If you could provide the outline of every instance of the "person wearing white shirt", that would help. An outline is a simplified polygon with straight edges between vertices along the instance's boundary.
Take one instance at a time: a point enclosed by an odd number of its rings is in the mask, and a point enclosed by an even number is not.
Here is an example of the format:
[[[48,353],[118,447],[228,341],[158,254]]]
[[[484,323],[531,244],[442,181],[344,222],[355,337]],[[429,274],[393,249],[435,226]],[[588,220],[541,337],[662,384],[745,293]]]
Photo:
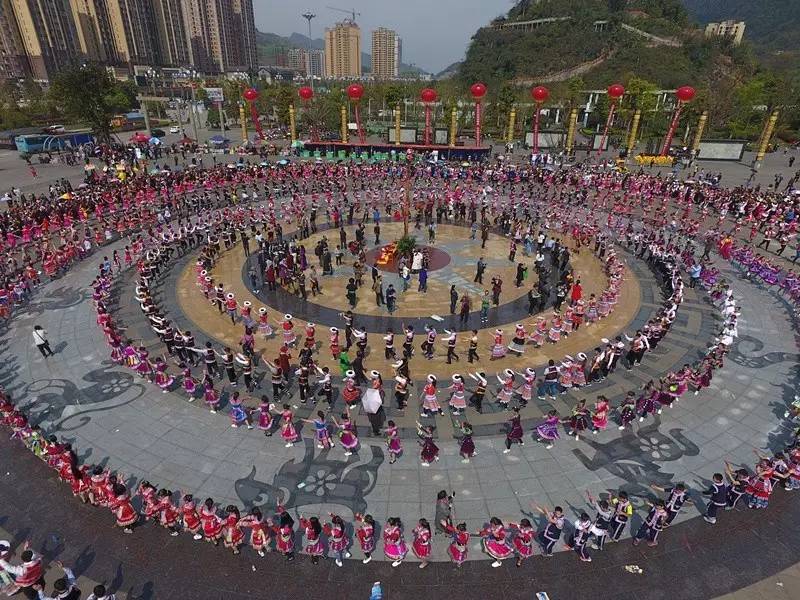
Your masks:
[[[47,338],[47,331],[37,324],[34,328],[32,333],[34,342],[37,348],[41,353],[44,358],[55,355],[49,345],[49,341]]]
[[[105,586],[101,584],[97,584],[93,589],[93,593],[88,596],[86,600],[116,600],[116,596],[112,593],[108,593]]]

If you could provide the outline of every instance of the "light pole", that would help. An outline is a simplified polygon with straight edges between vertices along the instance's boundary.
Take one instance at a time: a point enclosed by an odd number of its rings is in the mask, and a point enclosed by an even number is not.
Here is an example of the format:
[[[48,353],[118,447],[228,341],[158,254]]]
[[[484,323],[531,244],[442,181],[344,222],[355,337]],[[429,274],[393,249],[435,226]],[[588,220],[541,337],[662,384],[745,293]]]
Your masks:
[[[312,58],[312,43],[311,22],[317,15],[309,11],[308,11],[301,15],[308,23],[308,40],[309,38],[307,57],[307,74],[310,80],[310,86],[313,91],[314,87],[313,67]]]

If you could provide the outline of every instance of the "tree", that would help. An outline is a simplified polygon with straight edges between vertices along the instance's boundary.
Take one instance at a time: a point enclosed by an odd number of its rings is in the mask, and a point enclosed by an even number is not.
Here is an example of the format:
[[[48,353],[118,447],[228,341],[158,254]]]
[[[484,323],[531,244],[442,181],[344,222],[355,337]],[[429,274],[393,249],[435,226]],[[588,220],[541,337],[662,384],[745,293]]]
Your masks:
[[[83,65],[68,68],[60,72],[53,81],[49,93],[50,98],[61,108],[67,117],[86,123],[99,139],[106,140],[110,138],[111,125],[110,121],[114,114],[128,110],[132,107],[130,95],[104,68],[96,65]]]

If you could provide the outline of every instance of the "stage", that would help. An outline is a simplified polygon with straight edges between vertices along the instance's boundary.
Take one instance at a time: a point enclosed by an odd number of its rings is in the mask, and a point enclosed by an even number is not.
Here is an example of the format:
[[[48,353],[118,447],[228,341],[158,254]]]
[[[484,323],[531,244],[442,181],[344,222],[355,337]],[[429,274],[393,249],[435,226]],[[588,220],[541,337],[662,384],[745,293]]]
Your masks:
[[[303,149],[313,155],[319,151],[319,158],[336,159],[349,159],[366,153],[367,157],[387,159],[391,157],[392,153],[405,155],[410,150],[416,153],[430,153],[437,150],[439,158],[447,160],[458,160],[481,161],[489,158],[492,150],[490,147],[436,145],[432,144],[409,144],[405,143],[398,145],[391,143],[345,143],[338,141],[321,141],[317,142],[305,142]]]

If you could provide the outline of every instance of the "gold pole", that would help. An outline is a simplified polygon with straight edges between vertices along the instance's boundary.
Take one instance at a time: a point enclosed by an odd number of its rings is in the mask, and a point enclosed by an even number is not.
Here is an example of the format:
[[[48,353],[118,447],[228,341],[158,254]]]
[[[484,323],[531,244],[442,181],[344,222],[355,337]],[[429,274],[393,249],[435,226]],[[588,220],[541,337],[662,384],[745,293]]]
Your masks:
[[[247,125],[244,106],[243,103],[239,105],[239,115],[241,126],[241,130],[243,143],[248,141]]]
[[[632,153],[635,145],[638,132],[639,125],[641,117],[641,110],[637,109],[634,114],[633,120],[627,144],[627,153],[629,157]]]
[[[297,140],[296,123],[295,113],[295,109],[293,105],[289,105],[289,111],[290,133],[290,137],[292,144]]]
[[[401,129],[401,120],[400,103],[398,102],[396,106],[395,113],[395,145],[398,146],[400,145]]]
[[[455,147],[456,143],[457,125],[457,110],[454,106],[451,111],[450,135],[449,144],[450,147]]]
[[[509,116],[508,128],[506,138],[506,142],[509,143],[513,142],[514,136],[514,132],[516,115],[516,111],[514,107],[512,107]]]
[[[341,105],[341,137],[343,143],[348,143],[347,116],[347,110],[345,105]]]
[[[779,110],[773,111],[766,124],[763,133],[760,145],[756,159],[756,165],[758,165],[764,158],[769,145],[770,140],[773,134],[779,115]]]
[[[703,111],[699,119],[696,132],[693,141],[691,151],[693,156],[696,156],[699,150],[703,133],[707,122],[708,116],[708,111]]]
[[[578,108],[573,108],[570,113],[569,118],[569,122],[565,147],[567,156],[571,154],[573,149],[578,115]]]

